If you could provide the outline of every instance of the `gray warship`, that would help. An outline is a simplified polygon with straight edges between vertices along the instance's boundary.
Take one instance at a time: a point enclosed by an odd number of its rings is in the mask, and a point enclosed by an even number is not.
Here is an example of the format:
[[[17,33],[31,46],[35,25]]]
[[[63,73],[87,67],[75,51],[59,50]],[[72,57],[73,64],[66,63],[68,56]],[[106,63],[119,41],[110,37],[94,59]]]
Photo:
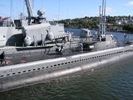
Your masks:
[[[81,29],[81,33],[79,38],[73,37],[71,32],[65,32],[63,24],[61,24],[54,22],[47,22],[43,16],[44,14],[43,10],[38,10],[38,17],[33,17],[32,11],[29,0],[25,0],[27,8],[28,14],[27,20],[19,19],[12,22],[9,17],[0,21],[1,25],[0,30],[0,35],[1,39],[0,44],[1,47],[0,52],[5,51],[6,59],[6,64],[1,64],[0,71],[0,92],[6,91],[19,88],[36,84],[63,77],[74,74],[85,72],[89,72],[93,71],[98,68],[103,67],[126,60],[133,57],[133,47],[132,43],[128,41],[124,41],[123,43],[119,43],[114,37],[114,36],[110,34],[106,34],[106,0],[103,0],[102,5],[100,8],[100,13],[99,30],[97,34],[92,32],[87,29]]]

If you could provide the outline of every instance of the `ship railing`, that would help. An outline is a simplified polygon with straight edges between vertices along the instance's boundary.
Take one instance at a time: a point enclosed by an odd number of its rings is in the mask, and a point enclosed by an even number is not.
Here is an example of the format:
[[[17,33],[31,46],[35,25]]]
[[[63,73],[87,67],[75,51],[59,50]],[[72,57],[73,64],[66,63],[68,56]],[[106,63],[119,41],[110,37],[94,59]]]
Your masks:
[[[94,38],[88,38],[90,37],[86,38],[81,38],[78,36],[73,36],[73,39],[71,40],[76,41],[85,42],[89,42],[98,41]]]

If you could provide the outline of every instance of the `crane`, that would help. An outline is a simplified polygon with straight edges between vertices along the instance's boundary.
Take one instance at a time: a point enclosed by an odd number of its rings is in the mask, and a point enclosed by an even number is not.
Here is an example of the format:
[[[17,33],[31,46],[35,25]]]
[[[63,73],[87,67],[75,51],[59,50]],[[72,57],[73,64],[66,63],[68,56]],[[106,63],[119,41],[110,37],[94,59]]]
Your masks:
[[[26,5],[28,14],[28,24],[30,25],[31,24],[31,20],[33,16],[33,13],[32,8],[30,4],[30,0],[25,0]]]

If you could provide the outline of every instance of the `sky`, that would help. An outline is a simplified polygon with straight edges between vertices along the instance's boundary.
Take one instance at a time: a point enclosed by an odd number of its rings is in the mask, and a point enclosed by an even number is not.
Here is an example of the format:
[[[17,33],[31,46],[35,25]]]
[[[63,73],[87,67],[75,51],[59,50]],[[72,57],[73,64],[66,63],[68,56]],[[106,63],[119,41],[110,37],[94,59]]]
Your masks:
[[[99,7],[102,3],[102,0],[30,0],[33,10],[34,15],[37,16],[37,13],[36,13],[38,9],[44,9],[45,13],[45,17],[49,20],[55,20],[68,19],[81,18],[87,16],[89,17],[94,16],[98,16],[99,14]],[[27,15],[27,11],[26,9],[24,0],[0,0],[3,2],[0,2],[0,16],[5,17],[9,17],[10,15],[13,19],[18,17],[22,11],[26,16]],[[114,16],[122,16],[124,15],[129,16],[129,15],[133,16],[133,0],[106,0],[107,4],[107,11],[106,9],[107,15]]]

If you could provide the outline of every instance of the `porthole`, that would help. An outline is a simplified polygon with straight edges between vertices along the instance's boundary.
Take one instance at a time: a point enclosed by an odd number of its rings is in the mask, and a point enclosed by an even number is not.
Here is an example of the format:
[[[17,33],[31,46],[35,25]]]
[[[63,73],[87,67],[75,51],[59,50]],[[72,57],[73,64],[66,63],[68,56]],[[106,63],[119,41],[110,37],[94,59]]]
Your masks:
[[[3,34],[3,38],[6,38],[5,34],[4,36]]]

